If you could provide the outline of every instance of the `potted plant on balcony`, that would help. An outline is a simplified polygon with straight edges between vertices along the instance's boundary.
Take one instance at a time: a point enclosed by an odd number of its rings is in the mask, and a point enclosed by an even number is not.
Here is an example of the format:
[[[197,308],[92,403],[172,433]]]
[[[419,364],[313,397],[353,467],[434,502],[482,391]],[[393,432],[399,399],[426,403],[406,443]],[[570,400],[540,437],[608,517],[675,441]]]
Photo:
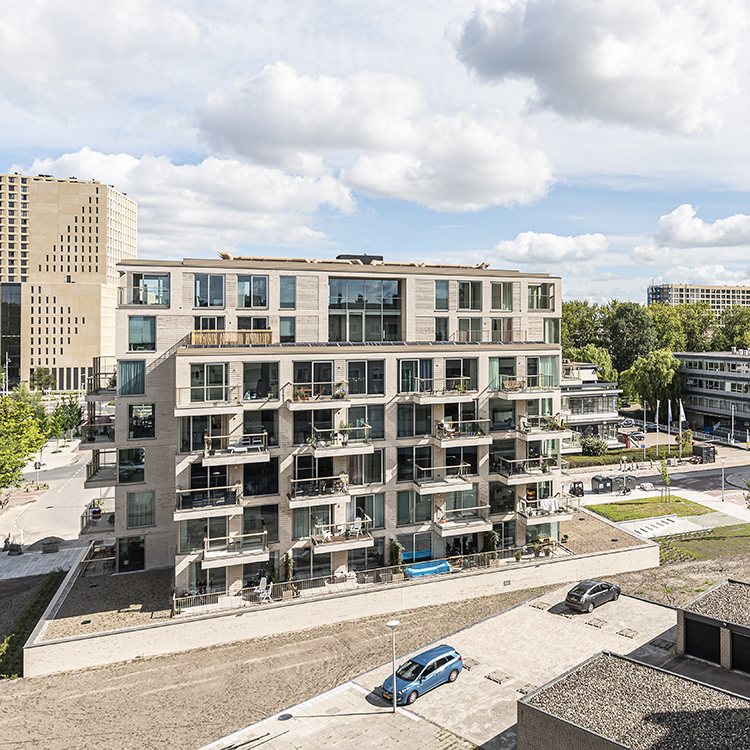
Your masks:
[[[487,554],[490,568],[499,566],[499,561],[497,553],[497,549],[500,542],[500,534],[494,530],[491,530],[484,532],[483,543],[483,549]]]
[[[547,544],[545,544],[543,548],[543,552],[545,556],[545,557],[549,557],[551,555],[552,549],[551,545]]]
[[[341,421],[339,424],[339,431],[341,436],[341,440],[343,445],[347,445],[348,442],[349,432],[353,426],[351,423]]]
[[[293,391],[293,400],[298,401],[302,401],[304,398],[304,394],[302,390],[297,388],[296,387]]]
[[[344,399],[348,397],[348,391],[346,385],[343,383],[336,383],[334,392],[332,396],[333,399]]]
[[[522,550],[518,549],[514,552],[515,561],[520,562],[522,555]]]
[[[403,553],[404,547],[396,539],[392,538],[389,543],[389,564],[394,570],[391,574],[391,579],[394,581],[403,581],[404,574],[400,567],[403,565]]]

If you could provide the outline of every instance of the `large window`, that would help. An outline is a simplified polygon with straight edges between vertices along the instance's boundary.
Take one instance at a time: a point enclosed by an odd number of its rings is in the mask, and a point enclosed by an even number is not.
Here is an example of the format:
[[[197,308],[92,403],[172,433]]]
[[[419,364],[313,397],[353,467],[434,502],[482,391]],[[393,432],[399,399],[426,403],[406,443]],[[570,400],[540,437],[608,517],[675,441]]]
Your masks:
[[[473,317],[471,318],[458,318],[459,328],[459,340],[463,342],[474,342],[481,341],[482,333],[482,317]]]
[[[128,404],[128,439],[151,438],[155,437],[155,404]]]
[[[330,396],[333,392],[333,363],[329,361],[318,362],[308,361],[293,362],[293,382],[294,390],[303,392],[308,398],[315,398],[319,396]]]
[[[458,281],[458,310],[482,310],[481,299],[481,282],[477,281],[470,282],[466,281]]]
[[[268,276],[258,276],[238,275],[237,280],[237,308],[268,308]]]
[[[227,536],[227,517],[213,517],[183,520],[179,524],[179,553],[183,554],[192,552],[203,551],[205,538],[212,539],[223,538]]]
[[[374,539],[374,545],[366,549],[348,550],[348,570],[360,571],[385,567],[385,539],[382,537]]]
[[[512,311],[512,282],[492,282],[491,287],[491,306],[493,310]]]
[[[243,425],[243,435],[258,435],[264,432],[267,433],[268,446],[274,446],[278,445],[278,410],[274,409],[266,409],[258,411],[248,411],[244,412]]]
[[[129,351],[156,351],[156,318],[153,316],[129,316]]]
[[[293,548],[293,580],[303,580],[313,578],[325,578],[331,576],[331,554],[312,554],[311,547]]]
[[[456,468],[447,470],[448,473],[459,473],[459,468],[462,463],[468,463],[469,467],[463,467],[460,471],[473,475],[478,474],[477,451],[477,446],[460,446],[456,447],[447,448],[445,452],[445,461],[447,466]]]
[[[528,289],[528,307],[529,311],[544,310],[555,310],[554,289],[553,283],[541,283],[539,284],[529,284]]]
[[[245,507],[243,513],[243,534],[248,534],[259,533],[266,531],[268,535],[267,542],[279,542],[279,519],[278,504],[251,507]]]
[[[330,278],[329,283],[329,341],[363,342],[396,341],[402,340],[401,323],[401,284],[400,280],[380,279],[360,279]]]
[[[415,465],[424,469],[430,469],[432,465],[431,446],[412,446],[397,449],[397,481],[418,481],[429,477],[431,472],[421,470],[415,467]]]
[[[154,491],[144,491],[142,492],[131,492],[127,493],[127,507],[128,511],[127,522],[127,528],[134,528],[155,525],[155,495]]]
[[[397,438],[429,435],[432,433],[432,406],[406,403],[398,404],[397,413]]]
[[[384,384],[384,373],[385,367],[384,360],[365,360],[361,361],[350,361],[347,363],[349,395],[381,395],[385,393]]]
[[[546,356],[542,357],[526,357],[526,367],[527,383],[529,387],[535,387],[546,388],[557,387],[558,383],[558,357],[554,356]]]
[[[435,341],[447,341],[449,338],[449,318],[445,317],[437,317],[434,319],[435,323]]]
[[[489,492],[490,514],[500,514],[511,513],[515,511],[515,487],[506,485],[500,482],[489,482]]]
[[[299,508],[293,510],[293,527],[292,532],[293,538],[298,539],[308,537],[320,532],[321,528],[331,523],[331,505],[321,505],[308,508]]]
[[[293,317],[280,317],[279,322],[279,337],[280,343],[296,343],[296,319]]]
[[[385,506],[383,493],[358,496],[353,498],[354,504],[354,512],[355,518],[364,518],[365,515],[372,519],[372,528],[385,528]]]
[[[238,316],[237,321],[237,330],[269,330],[269,320],[267,316]],[[223,328],[223,323],[220,327]]]
[[[445,280],[435,280],[435,310],[440,310],[447,311],[449,308],[449,281]]]
[[[509,318],[492,318],[492,341],[496,343],[505,343],[514,341],[513,319],[508,317]]]
[[[224,307],[224,275],[195,274],[195,290],[194,307]]]
[[[179,452],[184,453],[195,451],[203,451],[205,447],[204,436],[219,436],[224,434],[222,415],[198,415],[190,417],[180,417]]]
[[[145,395],[145,360],[120,360],[118,363],[118,371],[119,395],[123,396],[134,395]]]
[[[464,517],[472,516],[477,514],[478,498],[477,486],[475,483],[470,490],[447,492],[445,494],[445,507],[446,511],[454,511],[447,516],[454,519]],[[461,513],[462,509],[467,512]]]
[[[423,359],[419,360],[399,360],[399,392],[404,393],[424,392],[433,390],[433,361],[430,359]]]
[[[118,452],[118,484],[140,483],[145,481],[145,449],[141,448],[135,448],[133,449],[120,449]]]
[[[293,443],[296,445],[304,444],[313,438],[313,429],[321,431],[324,439],[330,437],[330,432],[333,428],[333,421],[332,410],[328,409],[318,411],[308,410],[294,412],[293,417]]]
[[[499,390],[503,381],[503,376],[510,377],[514,377],[516,373],[516,361],[515,357],[498,358],[492,357],[489,360],[489,391]]]
[[[471,358],[466,358],[462,359],[445,359],[445,387],[448,391],[452,389],[459,390],[477,390],[477,359]]]
[[[544,318],[544,343],[560,344],[560,319],[556,318]]]
[[[351,485],[382,484],[384,481],[384,462],[383,458],[384,450],[376,450],[371,454],[350,456],[348,466],[349,480]]]
[[[422,523],[431,520],[432,514],[432,509],[431,496],[422,496],[411,490],[399,491],[397,494],[397,525],[404,525],[418,523]]]
[[[272,495],[279,494],[278,467],[279,457],[271,457],[267,463],[244,464],[243,484],[244,496]]]
[[[381,405],[370,405],[366,406],[350,407],[348,414],[348,423],[353,427],[349,432],[349,438],[352,442],[365,440],[367,436],[364,429],[357,429],[362,427],[366,424],[370,426],[369,437],[372,440],[385,440],[384,413],[385,406]]]
[[[244,362],[243,367],[243,400],[266,399],[276,399],[279,395],[279,385],[278,362]]]
[[[515,440],[511,439],[509,440],[495,440],[490,447],[489,454],[490,473],[501,473],[505,467],[505,461],[516,459]]]
[[[501,399],[491,399],[489,403],[491,424],[489,428],[493,431],[503,431],[515,429],[515,409],[514,402]]]
[[[296,309],[296,277],[292,276],[280,276],[279,280],[280,284],[280,300],[279,305],[280,309]]]
[[[211,364],[191,364],[191,402],[218,401],[227,401],[229,396],[228,379],[228,365],[224,363]]]
[[[194,330],[199,331],[225,330],[225,316],[211,316],[205,315],[203,316],[194,316]],[[239,327],[239,320],[238,322],[238,329]]]

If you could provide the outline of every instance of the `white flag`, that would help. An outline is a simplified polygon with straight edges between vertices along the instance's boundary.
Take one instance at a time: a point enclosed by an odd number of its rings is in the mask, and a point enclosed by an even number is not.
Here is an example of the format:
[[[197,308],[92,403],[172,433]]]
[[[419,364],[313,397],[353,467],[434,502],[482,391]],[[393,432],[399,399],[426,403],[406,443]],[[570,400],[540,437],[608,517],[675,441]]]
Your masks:
[[[658,399],[656,403],[655,418],[655,423],[658,428],[659,422],[659,410],[660,402]]]
[[[680,403],[679,416],[681,425],[683,424],[682,423],[686,421],[685,413],[684,410],[682,401],[680,398]]]

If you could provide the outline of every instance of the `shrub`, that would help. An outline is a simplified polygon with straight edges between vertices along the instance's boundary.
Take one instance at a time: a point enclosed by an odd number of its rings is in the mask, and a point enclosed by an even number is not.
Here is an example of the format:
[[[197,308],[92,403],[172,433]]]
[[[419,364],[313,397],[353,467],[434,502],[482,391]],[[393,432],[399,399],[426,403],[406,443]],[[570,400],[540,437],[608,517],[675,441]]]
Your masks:
[[[584,438],[581,440],[582,454],[588,456],[602,456],[606,454],[608,450],[606,441],[600,438]]]
[[[389,566],[400,566],[403,562],[403,558],[402,556],[404,548],[396,539],[391,539],[389,545]]]

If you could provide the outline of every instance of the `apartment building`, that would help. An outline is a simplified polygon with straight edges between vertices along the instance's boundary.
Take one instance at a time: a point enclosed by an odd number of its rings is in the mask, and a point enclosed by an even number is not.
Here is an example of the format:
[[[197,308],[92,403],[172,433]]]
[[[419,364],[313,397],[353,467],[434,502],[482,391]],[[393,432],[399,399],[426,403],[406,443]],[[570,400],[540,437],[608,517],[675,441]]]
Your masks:
[[[389,262],[373,256],[344,256],[334,260],[222,257],[218,260],[120,262],[116,358],[97,362],[89,391],[90,424],[96,424],[98,403],[116,397],[116,431],[102,430],[87,444],[94,450],[85,485],[115,488],[110,535],[116,537],[118,571],[174,566],[176,592],[235,591],[279,570],[287,553],[297,580],[387,566],[389,539],[400,541],[406,562],[482,551],[484,532],[497,529],[505,547],[558,536],[559,521],[570,518],[561,499],[561,439],[571,434],[560,423],[560,278],[472,266]]]
[[[562,453],[581,453],[581,438],[593,437],[605,440],[610,449],[619,447],[617,432],[619,419],[618,400],[622,390],[618,388],[617,383],[603,381],[600,377],[600,367],[593,363],[580,363],[563,360],[562,367],[561,394],[562,411],[565,422],[572,432],[570,437],[563,440]]]
[[[701,302],[709,303],[714,313],[718,315],[725,307],[740,306],[746,307],[750,305],[750,287],[738,286],[707,285],[671,284],[652,284],[647,289],[647,305],[658,303],[673,305]]]
[[[30,378],[36,367],[46,367],[53,373],[57,389],[84,389],[94,356],[114,355],[117,266],[119,261],[136,257],[136,203],[111,187],[93,180],[64,179],[46,175],[0,174],[0,364],[7,365],[11,385]]]

